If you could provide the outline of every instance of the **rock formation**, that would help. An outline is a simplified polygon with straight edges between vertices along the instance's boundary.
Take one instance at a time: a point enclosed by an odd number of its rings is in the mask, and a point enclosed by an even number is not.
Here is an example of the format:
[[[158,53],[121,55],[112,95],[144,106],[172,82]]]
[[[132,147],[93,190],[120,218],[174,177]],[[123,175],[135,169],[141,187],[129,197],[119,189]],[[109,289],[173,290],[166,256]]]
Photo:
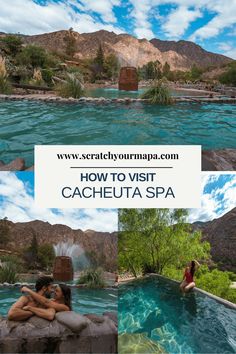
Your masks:
[[[195,63],[198,67],[220,66],[226,64],[233,60],[223,55],[212,53],[205,50],[200,46],[192,42],[183,40],[175,41],[167,41],[154,38],[150,42],[164,54],[169,51],[173,51],[186,58],[191,64]]]
[[[105,54],[115,54],[118,58],[122,66],[133,66],[140,67],[151,61],[159,61],[163,66],[166,61],[172,70],[188,70],[194,63],[199,66],[218,66],[229,63],[232,59],[226,57],[222,55],[210,53],[194,43],[184,41],[174,42],[162,41],[154,39],[150,41],[146,39],[138,39],[128,34],[117,34],[103,30],[91,33],[86,33],[80,34],[74,31],[74,37],[76,41],[76,52],[74,58],[78,60],[91,58],[95,57],[99,45],[101,42]],[[35,44],[40,45],[51,51],[64,52],[66,47],[65,38],[67,31],[56,31],[58,32],[47,33],[39,35],[27,36],[22,37],[23,41],[28,44]]]
[[[235,171],[236,169],[236,149],[224,149],[220,150],[207,150],[202,152],[202,170],[205,171]]]
[[[108,271],[117,271],[117,233],[99,232],[91,230],[83,231],[79,229],[78,230],[74,230],[67,226],[58,224],[52,226],[50,223],[37,220],[29,222],[21,223],[15,223],[8,221],[10,232],[10,240],[6,248],[14,252],[18,252],[25,249],[30,243],[34,234],[35,234],[39,245],[46,243],[57,244],[60,242],[69,242],[79,244],[85,251],[87,255],[95,260]]]
[[[209,242],[211,246],[211,251],[212,259],[218,264],[219,268],[225,270],[236,271],[236,207],[221,217],[207,222],[197,222],[192,224],[194,229],[202,230],[203,239]]]
[[[26,167],[25,162],[25,160],[21,158],[16,158],[16,159],[7,164],[0,160],[0,171],[32,171],[34,170],[34,166],[28,167]]]
[[[72,311],[57,313],[54,321],[49,321],[33,316],[29,320],[21,322],[8,321],[5,319],[0,319],[0,353],[90,353],[117,353],[117,318],[116,313],[106,313],[102,316],[94,315],[80,315]]]

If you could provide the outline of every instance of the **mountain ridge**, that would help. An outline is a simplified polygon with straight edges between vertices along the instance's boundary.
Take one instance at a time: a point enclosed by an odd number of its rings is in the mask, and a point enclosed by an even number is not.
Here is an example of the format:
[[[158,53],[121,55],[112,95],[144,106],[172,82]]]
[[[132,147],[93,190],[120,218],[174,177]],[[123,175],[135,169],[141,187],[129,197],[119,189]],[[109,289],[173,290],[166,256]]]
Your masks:
[[[172,70],[180,70],[185,71],[190,69],[193,64],[202,67],[218,67],[227,64],[233,60],[220,54],[212,53],[205,50],[201,47],[193,42],[181,40],[177,42],[173,41],[165,41],[155,38],[150,41],[144,38],[138,39],[130,34],[124,33],[118,34],[104,30],[94,32],[88,33],[80,33],[73,31],[75,42],[76,50],[74,58],[79,60],[88,59],[96,56],[97,49],[100,43],[102,44],[105,54],[115,54],[122,66],[130,65],[138,67],[141,67],[151,61],[158,61],[163,65],[167,62],[170,66]],[[65,51],[66,44],[64,40],[67,30],[63,30],[36,35],[31,35],[21,36],[25,44],[37,44],[42,46],[49,50],[56,51]]]
[[[212,60],[216,66],[220,66],[231,61],[231,59],[223,55],[210,52],[204,49],[199,45],[193,42],[184,40],[174,41],[165,41],[155,38],[153,38],[150,42],[157,48],[162,52],[171,50],[175,51],[181,55],[185,55],[190,60],[191,60],[200,67],[207,67],[212,65]]]
[[[201,230],[203,239],[207,241],[211,244],[211,251],[212,259],[218,264],[221,269],[225,270],[236,271],[236,207],[231,210],[220,217],[214,219],[210,221],[202,222],[197,221],[197,222],[191,224],[194,230]]]
[[[117,267],[117,232],[99,232],[92,230],[83,231],[80,229],[73,229],[68,226],[60,224],[55,224],[53,225],[47,222],[36,220],[25,222],[16,222],[16,223],[7,220],[7,224],[9,227],[9,241],[7,244],[6,249],[14,252],[24,251],[30,245],[34,235],[36,236],[38,244],[40,245],[48,243],[55,245],[61,242],[69,242],[73,244],[79,244],[84,250],[88,256],[92,256],[93,260],[102,265],[107,271],[116,271]],[[1,219],[0,223],[3,222]]]

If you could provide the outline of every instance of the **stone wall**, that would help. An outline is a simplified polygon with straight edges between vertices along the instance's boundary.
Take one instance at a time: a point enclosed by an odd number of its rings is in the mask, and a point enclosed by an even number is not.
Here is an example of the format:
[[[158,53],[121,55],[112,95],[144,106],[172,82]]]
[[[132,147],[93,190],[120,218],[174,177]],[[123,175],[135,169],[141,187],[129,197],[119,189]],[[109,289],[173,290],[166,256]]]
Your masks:
[[[82,316],[72,311],[57,313],[56,317],[53,321],[49,321],[33,316],[29,320],[20,322],[9,321],[3,318],[0,319],[0,353],[90,353],[117,353],[117,317],[116,313],[107,312],[101,316],[90,314]]]

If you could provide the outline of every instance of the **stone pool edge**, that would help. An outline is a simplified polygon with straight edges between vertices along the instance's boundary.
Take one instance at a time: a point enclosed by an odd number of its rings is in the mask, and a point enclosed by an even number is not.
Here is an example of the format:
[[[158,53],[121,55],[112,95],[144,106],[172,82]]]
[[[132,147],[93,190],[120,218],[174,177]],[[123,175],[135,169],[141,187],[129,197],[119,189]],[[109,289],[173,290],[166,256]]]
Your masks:
[[[117,353],[118,345],[118,320],[116,312],[105,312],[101,315],[92,314],[82,315],[71,311],[57,313],[54,320],[50,321],[34,316],[27,320],[18,322],[14,321],[10,321],[5,318],[0,318],[0,352],[3,353],[52,353],[90,353],[94,352],[99,353]]]
[[[206,291],[196,287],[194,289],[195,292],[203,294],[213,299],[229,308],[236,310],[236,304],[212,294]],[[169,278],[165,277],[165,276],[154,273],[150,273],[146,275],[139,277],[136,279],[126,279],[122,281],[119,282],[119,285],[129,283],[140,280],[150,277],[155,276],[166,280],[171,281],[177,284],[180,284],[180,282],[176,280]]]
[[[126,104],[138,102],[145,103],[149,103],[149,99],[135,98],[108,98],[100,97],[96,98],[92,97],[82,97],[77,99],[72,97],[68,98],[64,98],[50,94],[41,95],[39,94],[17,95],[8,95],[0,94],[0,101],[28,101],[45,102],[50,103],[48,102],[65,103],[95,103],[99,104],[104,103],[104,104],[109,103],[122,103]],[[183,96],[179,97],[173,97],[173,101],[176,103],[182,102],[195,103],[236,103],[236,98],[232,97],[218,96],[213,97],[203,96]]]

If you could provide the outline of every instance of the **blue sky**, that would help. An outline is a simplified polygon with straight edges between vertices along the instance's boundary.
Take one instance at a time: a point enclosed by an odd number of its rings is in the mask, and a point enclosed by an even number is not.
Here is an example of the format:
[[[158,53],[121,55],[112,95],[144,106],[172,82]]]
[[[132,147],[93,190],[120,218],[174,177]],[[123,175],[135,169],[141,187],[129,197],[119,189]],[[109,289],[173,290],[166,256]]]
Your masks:
[[[72,27],[80,33],[104,29],[118,33],[127,32],[137,37],[150,39],[156,37],[161,39],[174,40],[182,39],[195,41],[207,50],[223,54],[236,58],[235,38],[236,32],[236,0],[130,0],[38,0],[0,0],[0,31],[9,32],[19,32],[27,34],[38,34]]]
[[[17,173],[5,172],[0,173],[0,219],[6,217],[15,222],[25,222],[38,219],[54,224],[64,224],[76,229],[83,229],[81,230],[93,229],[97,231],[116,231],[118,226],[117,210],[113,209],[43,209],[35,206],[33,197],[34,183],[34,174],[31,172],[19,172]],[[235,207],[236,207],[236,174],[202,174],[202,207],[199,209],[190,209],[189,222],[200,221],[207,221],[221,216]]]
[[[117,211],[113,209],[48,209],[38,208],[34,203],[34,172],[17,172],[19,173],[2,172],[0,175],[0,219],[6,217],[10,220],[16,222],[27,222],[33,220],[40,220],[54,224],[62,224],[67,225],[75,229],[80,229],[84,230],[91,229],[98,231],[104,231],[109,232],[116,231],[118,226]]]

